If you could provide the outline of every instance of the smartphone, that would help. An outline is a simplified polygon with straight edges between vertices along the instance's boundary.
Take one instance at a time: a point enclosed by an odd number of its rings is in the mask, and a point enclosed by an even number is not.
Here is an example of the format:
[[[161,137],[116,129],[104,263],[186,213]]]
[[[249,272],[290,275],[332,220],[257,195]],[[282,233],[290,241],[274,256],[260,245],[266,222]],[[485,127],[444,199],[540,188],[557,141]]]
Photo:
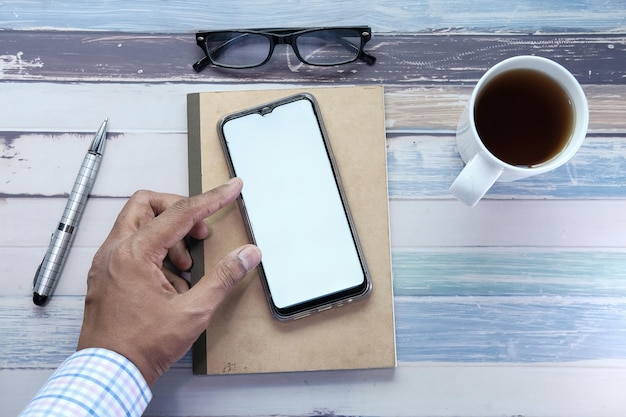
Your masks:
[[[238,202],[251,241],[260,247],[263,255],[258,269],[272,315],[279,320],[298,319],[320,311],[350,303],[369,294],[372,284],[334,158],[317,103],[312,94],[302,93],[226,116],[219,122],[218,131],[231,176],[241,177],[245,184]]]

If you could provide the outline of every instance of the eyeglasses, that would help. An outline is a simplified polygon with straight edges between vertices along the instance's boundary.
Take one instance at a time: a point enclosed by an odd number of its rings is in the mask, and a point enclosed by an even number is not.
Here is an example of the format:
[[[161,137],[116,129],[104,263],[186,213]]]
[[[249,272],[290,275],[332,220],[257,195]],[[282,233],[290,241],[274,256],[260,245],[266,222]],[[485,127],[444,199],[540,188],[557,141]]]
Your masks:
[[[363,50],[364,46],[371,38],[371,27],[337,27],[335,28],[234,30],[201,32],[196,34],[197,45],[205,52],[206,56],[193,64],[194,71],[199,72],[210,64],[220,67],[239,69],[258,67],[269,61],[277,44],[290,44],[300,62],[316,66],[331,66],[350,63],[359,59],[372,66],[376,60],[374,56]]]

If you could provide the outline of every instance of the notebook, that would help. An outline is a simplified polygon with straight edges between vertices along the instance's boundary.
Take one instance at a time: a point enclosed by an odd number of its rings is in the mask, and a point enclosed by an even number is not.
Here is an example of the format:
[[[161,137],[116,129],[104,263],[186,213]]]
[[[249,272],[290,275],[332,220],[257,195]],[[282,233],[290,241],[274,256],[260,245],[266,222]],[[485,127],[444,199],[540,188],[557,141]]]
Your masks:
[[[229,174],[217,132],[218,121],[227,114],[302,92],[310,93],[317,99],[336,160],[373,283],[372,293],[363,300],[290,322],[281,322],[272,317],[257,272],[252,270],[215,313],[210,324],[193,346],[193,370],[195,374],[231,374],[381,368],[396,367],[396,355],[389,228],[383,88],[379,86],[359,86],[192,93],[188,95],[188,140],[190,196],[212,189],[228,180]],[[248,243],[246,230],[237,204],[232,204],[206,220],[211,232],[209,238],[191,248],[194,265],[191,272],[192,283],[196,282],[224,255],[239,246]]]

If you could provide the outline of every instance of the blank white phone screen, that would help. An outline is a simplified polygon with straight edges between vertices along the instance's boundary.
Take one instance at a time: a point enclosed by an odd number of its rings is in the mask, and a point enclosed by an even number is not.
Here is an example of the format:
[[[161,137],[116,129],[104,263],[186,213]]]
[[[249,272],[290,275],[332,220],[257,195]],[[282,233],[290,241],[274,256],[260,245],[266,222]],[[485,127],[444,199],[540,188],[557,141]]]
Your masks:
[[[276,107],[271,113],[263,115],[256,113],[225,121],[223,133],[236,175],[244,181],[242,195],[254,237],[262,252],[262,265],[274,304],[279,308],[285,308],[361,285],[365,277],[338,190],[319,126],[312,105],[308,100],[302,99]]]

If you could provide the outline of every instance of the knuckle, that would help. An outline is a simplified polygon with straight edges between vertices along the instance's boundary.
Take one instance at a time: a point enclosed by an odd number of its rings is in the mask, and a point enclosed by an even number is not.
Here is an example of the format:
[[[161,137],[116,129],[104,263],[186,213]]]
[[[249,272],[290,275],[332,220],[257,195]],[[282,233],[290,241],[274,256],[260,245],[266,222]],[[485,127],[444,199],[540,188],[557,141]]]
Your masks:
[[[182,212],[186,212],[194,208],[193,200],[189,198],[184,198],[175,202],[171,207],[174,210]]]
[[[125,272],[129,270],[129,267],[137,263],[139,258],[132,246],[127,243],[129,242],[124,242],[115,246],[109,253],[107,265],[107,271],[110,277],[114,277],[123,276]]]
[[[135,191],[131,196],[130,200],[134,201],[143,202],[148,201],[150,200],[153,193],[150,191],[144,189],[140,189],[140,190]]]
[[[216,188],[208,191],[206,194],[210,202],[209,207],[209,212],[213,212],[217,211],[226,204],[226,198],[222,189],[220,188]]]
[[[238,262],[233,260],[234,261],[223,262],[219,263],[216,267],[215,272],[215,276],[219,284],[221,290],[226,293],[231,291],[236,285],[239,281],[243,275],[243,268]]]

